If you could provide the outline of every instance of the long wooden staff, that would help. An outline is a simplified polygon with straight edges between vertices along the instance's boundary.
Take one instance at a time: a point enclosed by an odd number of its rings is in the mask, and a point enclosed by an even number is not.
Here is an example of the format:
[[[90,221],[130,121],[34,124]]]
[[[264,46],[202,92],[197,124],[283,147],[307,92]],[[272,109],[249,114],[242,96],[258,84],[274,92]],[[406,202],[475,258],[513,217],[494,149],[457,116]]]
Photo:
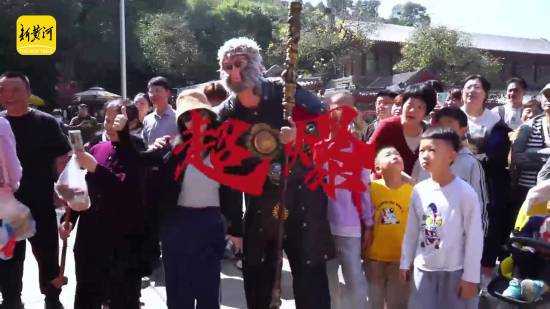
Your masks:
[[[300,37],[300,32],[301,28],[300,17],[302,9],[302,5],[301,1],[292,1],[289,5],[289,16],[288,21],[289,27],[289,31],[286,44],[286,57],[285,64],[286,68],[282,75],[284,82],[284,96],[283,100],[284,114],[284,120],[288,119],[292,116],[292,112],[295,104],[295,94],[297,85],[296,78],[296,68],[298,53],[298,44]],[[286,197],[288,182],[288,175],[283,172],[283,186],[281,194],[281,202],[277,210],[278,229],[277,248],[277,256],[275,273],[270,306],[271,309],[278,309],[281,305],[281,278],[283,259],[283,241],[285,220],[287,216],[286,205]],[[289,161],[288,155],[285,152],[285,168],[288,167]]]

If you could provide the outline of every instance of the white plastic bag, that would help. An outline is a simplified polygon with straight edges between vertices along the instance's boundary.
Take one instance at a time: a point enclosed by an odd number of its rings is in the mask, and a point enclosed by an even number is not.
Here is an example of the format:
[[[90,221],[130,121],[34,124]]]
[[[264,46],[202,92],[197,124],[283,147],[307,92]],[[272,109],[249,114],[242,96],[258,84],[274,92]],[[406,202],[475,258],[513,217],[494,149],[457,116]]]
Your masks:
[[[74,155],[73,155],[58,179],[55,185],[55,191],[61,199],[65,200],[70,208],[76,211],[83,211],[89,209],[90,205],[90,199],[88,194],[88,190],[85,178],[86,170],[82,170],[78,164]]]
[[[16,241],[20,241],[34,236],[36,229],[36,224],[28,208],[16,199],[11,191],[4,188],[0,190],[0,259],[6,260],[11,258],[13,255],[13,251]]]
[[[12,182],[10,178],[15,176],[8,173],[7,165],[5,159],[5,149],[0,149],[0,178],[2,178],[0,182],[0,259],[7,260],[13,257],[16,242],[32,237],[36,231],[36,224],[28,208],[14,197],[13,189],[10,185]]]

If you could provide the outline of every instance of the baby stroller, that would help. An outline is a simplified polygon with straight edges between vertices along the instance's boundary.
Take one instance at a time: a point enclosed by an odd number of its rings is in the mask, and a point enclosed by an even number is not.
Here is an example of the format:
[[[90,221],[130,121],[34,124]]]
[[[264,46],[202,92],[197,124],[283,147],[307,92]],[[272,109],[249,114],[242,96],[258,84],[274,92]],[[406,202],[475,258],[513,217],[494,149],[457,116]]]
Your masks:
[[[528,220],[524,227],[519,231],[515,231],[510,238],[506,246],[510,256],[502,261],[499,266],[498,272],[498,276],[491,281],[487,287],[488,293],[498,299],[512,304],[519,305],[523,308],[528,307],[541,307],[550,302],[550,296],[548,292],[548,287],[550,284],[550,242],[541,235],[539,231],[546,221],[550,221],[548,216],[532,216]],[[539,285],[539,290],[537,296],[527,295],[524,294],[524,281],[526,286],[535,282]],[[514,288],[518,289],[515,296],[509,296]],[[542,294],[540,288],[541,281],[542,283]],[[510,288],[511,290],[505,291]]]

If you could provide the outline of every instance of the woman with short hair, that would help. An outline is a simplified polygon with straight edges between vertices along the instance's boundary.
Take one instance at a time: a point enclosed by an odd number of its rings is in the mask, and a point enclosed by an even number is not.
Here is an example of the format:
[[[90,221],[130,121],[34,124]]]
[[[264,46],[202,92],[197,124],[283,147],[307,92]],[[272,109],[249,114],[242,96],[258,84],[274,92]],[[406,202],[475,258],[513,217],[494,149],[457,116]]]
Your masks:
[[[375,143],[376,151],[389,146],[396,148],[399,152],[403,159],[405,168],[404,171],[410,176],[419,154],[418,150],[422,133],[426,127],[423,119],[432,111],[436,104],[436,93],[429,85],[421,85],[420,87],[416,87],[409,90],[403,94],[403,109],[401,115],[388,118],[381,122],[369,141],[369,143]]]
[[[468,118],[468,127],[467,140],[472,151],[482,163],[486,175],[489,194],[489,203],[487,207],[488,222],[484,244],[484,250],[482,260],[483,275],[490,278],[497,258],[501,252],[501,246],[508,237],[506,230],[506,221],[509,198],[508,193],[510,189],[510,177],[507,169],[510,146],[510,141],[508,135],[510,129],[498,115],[485,107],[491,86],[488,80],[479,75],[471,75],[466,78],[462,92],[462,99],[464,104],[461,109],[465,112]]]

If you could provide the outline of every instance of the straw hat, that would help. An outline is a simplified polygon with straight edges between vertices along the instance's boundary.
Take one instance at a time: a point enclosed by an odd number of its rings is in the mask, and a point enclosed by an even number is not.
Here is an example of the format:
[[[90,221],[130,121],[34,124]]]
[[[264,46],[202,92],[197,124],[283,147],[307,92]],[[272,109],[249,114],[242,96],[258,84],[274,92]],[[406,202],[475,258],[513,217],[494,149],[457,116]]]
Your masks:
[[[177,98],[176,103],[176,120],[183,114],[189,111],[201,109],[205,109],[212,113],[215,117],[216,114],[213,109],[209,104],[207,98],[204,93],[198,90],[185,90],[180,93]]]

